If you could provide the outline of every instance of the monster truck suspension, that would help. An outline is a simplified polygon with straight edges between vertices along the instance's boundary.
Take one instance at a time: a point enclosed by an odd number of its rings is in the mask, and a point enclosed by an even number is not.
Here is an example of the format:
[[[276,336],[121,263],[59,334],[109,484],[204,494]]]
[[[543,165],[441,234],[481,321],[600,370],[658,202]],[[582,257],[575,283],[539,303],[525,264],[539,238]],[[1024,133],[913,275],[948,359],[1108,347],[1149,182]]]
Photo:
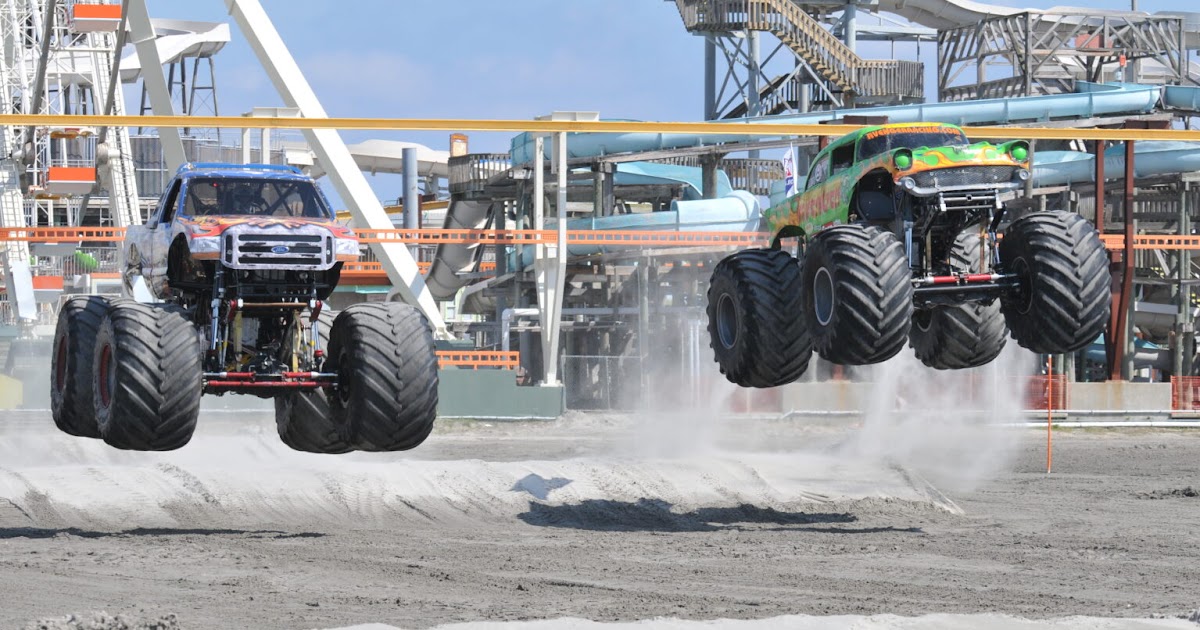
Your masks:
[[[233,271],[218,265],[215,271],[209,317],[209,345],[205,354],[204,388],[206,393],[242,393],[271,397],[281,390],[308,390],[336,386],[337,374],[320,372],[325,350],[321,343],[319,316],[325,304],[318,299],[315,287],[309,289],[308,299],[282,297],[269,301],[262,298],[249,300],[237,296],[226,283],[226,276]],[[244,351],[247,320],[254,323],[257,338],[250,352]],[[293,326],[292,322],[301,322],[305,313],[311,325]],[[284,340],[283,335],[294,335],[296,339]],[[286,354],[282,350],[285,346],[291,350]]]

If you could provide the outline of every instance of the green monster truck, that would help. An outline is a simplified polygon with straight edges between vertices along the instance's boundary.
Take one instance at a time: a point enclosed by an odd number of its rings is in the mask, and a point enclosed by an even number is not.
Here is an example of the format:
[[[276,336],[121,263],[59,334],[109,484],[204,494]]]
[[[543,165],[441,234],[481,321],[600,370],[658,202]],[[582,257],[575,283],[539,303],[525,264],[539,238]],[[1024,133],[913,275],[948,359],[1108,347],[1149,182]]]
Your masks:
[[[745,387],[773,387],[797,380],[806,370],[813,350],[834,364],[861,365],[883,362],[899,353],[907,339],[921,362],[936,369],[959,369],[987,364],[1001,352],[1009,329],[1019,345],[1039,353],[1074,352],[1096,340],[1108,320],[1110,275],[1105,250],[1093,226],[1075,213],[1035,212],[1010,221],[1005,216],[1004,194],[1019,189],[1030,176],[1029,144],[1019,140],[996,145],[984,142],[971,144],[960,128],[944,123],[869,126],[836,140],[818,154],[812,164],[803,192],[764,212],[761,228],[773,235],[771,248],[740,251],[722,260],[713,270],[708,296],[709,330],[718,365],[729,381]],[[784,238],[800,239],[800,260],[780,247]]]

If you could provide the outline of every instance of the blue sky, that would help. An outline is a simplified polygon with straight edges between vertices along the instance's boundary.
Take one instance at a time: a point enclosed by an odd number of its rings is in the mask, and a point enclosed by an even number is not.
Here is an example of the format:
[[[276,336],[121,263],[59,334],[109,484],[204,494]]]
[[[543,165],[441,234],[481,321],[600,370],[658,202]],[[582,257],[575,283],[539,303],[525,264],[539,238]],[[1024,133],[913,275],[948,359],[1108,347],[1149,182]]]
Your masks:
[[[264,5],[330,116],[367,117],[494,118],[526,119],[555,110],[598,110],[603,117],[669,121],[702,119],[703,73],[703,40],[686,32],[673,2],[658,0],[520,0],[512,3],[483,0],[358,0],[351,2],[317,2],[310,0],[262,0]],[[221,114],[237,115],[254,107],[282,104],[235,26],[231,44],[216,58]],[[154,17],[231,22],[222,0],[147,0]],[[387,132],[345,135],[349,142],[375,137],[420,142],[437,149],[447,149],[448,133]],[[476,152],[507,151],[509,134],[472,133],[471,150]],[[1140,11],[1187,10],[1186,0],[1139,0]],[[375,181],[380,198],[396,198],[401,187],[393,178],[379,177]],[[1041,8],[1071,3],[1042,0],[993,0],[995,4]],[[1130,8],[1125,0],[1088,0],[1088,7]],[[867,57],[887,58],[886,45],[860,51]],[[936,61],[936,47],[924,46],[920,57],[928,64]],[[912,44],[897,50],[900,58],[911,58]],[[127,86],[127,101],[136,103],[137,92]]]

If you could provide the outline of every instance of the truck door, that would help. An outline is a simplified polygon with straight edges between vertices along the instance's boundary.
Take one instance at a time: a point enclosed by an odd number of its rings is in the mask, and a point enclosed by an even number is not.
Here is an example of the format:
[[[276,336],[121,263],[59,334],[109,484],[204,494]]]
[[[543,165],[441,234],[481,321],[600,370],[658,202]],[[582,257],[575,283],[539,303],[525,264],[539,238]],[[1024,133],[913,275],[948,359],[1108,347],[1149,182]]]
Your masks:
[[[140,246],[148,248],[142,252],[144,259],[144,274],[150,287],[165,287],[168,255],[172,237],[172,226],[178,206],[182,180],[175,179],[156,212],[146,226],[145,242]]]

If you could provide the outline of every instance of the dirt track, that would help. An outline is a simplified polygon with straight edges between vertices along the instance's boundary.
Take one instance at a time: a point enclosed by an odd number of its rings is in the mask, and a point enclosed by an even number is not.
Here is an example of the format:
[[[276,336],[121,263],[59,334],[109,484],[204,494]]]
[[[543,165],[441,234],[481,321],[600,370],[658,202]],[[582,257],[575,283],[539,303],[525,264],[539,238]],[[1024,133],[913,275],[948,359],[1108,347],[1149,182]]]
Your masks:
[[[1176,617],[1200,606],[1200,432],[1084,431],[1057,433],[1054,475],[1045,475],[1043,432],[975,429],[946,443],[894,453],[867,447],[858,429],[756,419],[732,425],[689,418],[605,418],[575,416],[554,424],[443,424],[427,445],[407,455],[328,457],[295,454],[280,445],[265,414],[207,416],[194,443],[174,454],[130,454],[56,433],[46,414],[6,416],[0,427],[0,628],[18,628],[35,619],[102,610],[144,620],[177,613],[180,628],[309,628],[380,622],[413,629],[464,621],[575,618],[628,621],[658,617],[759,619],[792,614],[901,614],[998,612],[1033,618],[1079,615],[1114,617]]]

